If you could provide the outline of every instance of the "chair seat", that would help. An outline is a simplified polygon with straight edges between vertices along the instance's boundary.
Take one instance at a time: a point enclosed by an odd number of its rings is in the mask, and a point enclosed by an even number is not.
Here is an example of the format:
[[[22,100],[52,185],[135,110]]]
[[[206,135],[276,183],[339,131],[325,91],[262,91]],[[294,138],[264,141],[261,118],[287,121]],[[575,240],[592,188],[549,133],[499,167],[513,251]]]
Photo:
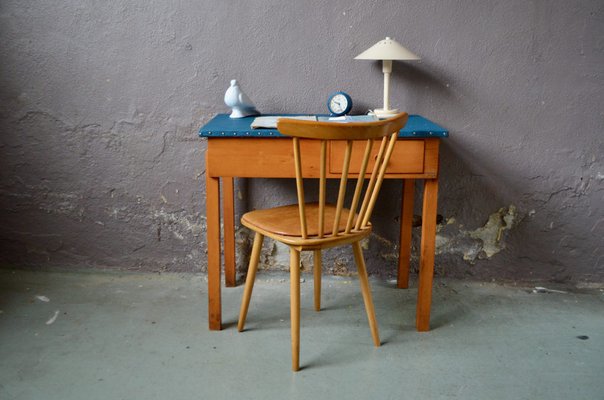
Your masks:
[[[284,236],[301,237],[300,217],[298,204],[296,204],[268,209],[255,210],[247,213],[242,216],[242,223],[252,229],[257,228],[262,231],[269,232],[278,235]],[[309,237],[318,236],[319,230],[319,207],[318,203],[306,203],[305,208],[307,220],[307,232]],[[323,232],[326,236],[333,233],[333,228],[332,224],[335,219],[336,205],[325,204],[324,230]],[[344,208],[342,212],[338,231],[341,232],[345,230],[347,221],[349,216],[349,210]]]

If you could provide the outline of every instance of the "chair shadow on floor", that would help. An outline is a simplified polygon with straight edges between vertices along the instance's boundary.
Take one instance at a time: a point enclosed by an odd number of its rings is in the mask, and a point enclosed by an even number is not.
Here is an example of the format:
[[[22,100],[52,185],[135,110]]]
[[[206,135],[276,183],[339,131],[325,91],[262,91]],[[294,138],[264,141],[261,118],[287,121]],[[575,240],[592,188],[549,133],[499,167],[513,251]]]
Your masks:
[[[376,317],[380,325],[381,343],[382,349],[372,346],[370,333],[366,326],[366,317],[362,312],[362,295],[356,290],[359,283],[356,277],[351,278],[351,284],[346,284],[346,292],[342,293],[342,288],[333,288],[334,294],[326,287],[323,293],[321,310],[317,312],[313,307],[312,289],[313,283],[312,278],[307,278],[301,301],[301,326],[307,340],[302,340],[301,346],[307,351],[300,364],[300,371],[309,368],[341,366],[365,361],[369,357],[379,357],[382,351],[400,350],[395,346],[413,345],[427,333],[416,331],[415,324],[416,300],[417,291],[413,287],[409,290],[396,288],[396,284],[372,280],[371,285],[375,295]],[[278,294],[269,298],[261,297],[250,307],[246,332],[284,332],[278,344],[286,349],[289,339],[290,322],[286,315],[288,310],[288,293],[280,290]],[[434,310],[431,322],[431,332],[455,323],[468,314],[468,306],[454,302]],[[318,335],[316,329],[326,329],[338,331],[338,338],[323,334]],[[446,302],[446,296],[437,292],[435,296],[435,302],[442,304]],[[226,329],[234,329],[237,323],[234,317],[224,324]],[[355,347],[359,351],[350,351],[350,347]],[[290,286],[286,279],[282,285]]]

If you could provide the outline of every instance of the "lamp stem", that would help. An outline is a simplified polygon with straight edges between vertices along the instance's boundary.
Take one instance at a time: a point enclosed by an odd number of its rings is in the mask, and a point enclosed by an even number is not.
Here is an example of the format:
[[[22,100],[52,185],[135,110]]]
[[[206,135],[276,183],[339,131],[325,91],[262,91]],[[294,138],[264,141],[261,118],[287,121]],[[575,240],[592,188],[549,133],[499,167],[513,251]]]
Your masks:
[[[384,96],[383,98],[384,110],[388,110],[390,109],[389,102],[389,87],[390,77],[392,70],[392,60],[383,60],[384,85]]]

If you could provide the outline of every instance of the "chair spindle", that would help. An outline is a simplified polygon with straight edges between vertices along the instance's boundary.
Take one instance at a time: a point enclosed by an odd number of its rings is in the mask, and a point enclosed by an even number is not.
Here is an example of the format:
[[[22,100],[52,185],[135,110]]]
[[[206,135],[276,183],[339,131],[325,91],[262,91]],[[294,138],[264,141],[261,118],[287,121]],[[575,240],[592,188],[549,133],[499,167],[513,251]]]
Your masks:
[[[373,145],[374,139],[368,139],[366,144],[365,151],[362,161],[361,167],[359,173],[355,190],[349,211],[349,215],[345,231],[346,234],[350,233],[354,222],[354,219],[364,183],[365,176],[368,163]]]
[[[326,194],[326,158],[327,140],[321,140],[320,167],[319,206],[318,235],[319,239],[324,237],[324,225]]]
[[[351,140],[347,140],[347,144],[345,152],[340,183],[338,197],[336,207],[336,211],[334,219],[333,226],[332,236],[337,236],[339,233],[339,226],[341,218],[341,215],[345,198],[347,180],[351,157],[353,141]]]
[[[362,222],[368,206],[370,199],[370,194],[372,191],[375,184],[378,171],[383,153],[386,146],[387,137],[383,137],[380,146],[372,171],[368,186],[365,193],[361,207],[355,226],[355,230],[359,230],[363,228]]]
[[[296,181],[300,217],[301,235],[304,239],[308,238],[307,231],[306,217],[305,208],[305,202],[303,185],[302,172],[302,163],[301,158],[299,138],[295,137],[294,136],[293,140]]]
[[[390,138],[386,152],[381,163],[379,174],[374,187],[372,190],[369,204],[364,216],[363,217],[362,226],[365,227],[369,221],[379,193],[389,161],[391,155],[396,141],[398,132],[396,132],[392,134],[391,133]]]

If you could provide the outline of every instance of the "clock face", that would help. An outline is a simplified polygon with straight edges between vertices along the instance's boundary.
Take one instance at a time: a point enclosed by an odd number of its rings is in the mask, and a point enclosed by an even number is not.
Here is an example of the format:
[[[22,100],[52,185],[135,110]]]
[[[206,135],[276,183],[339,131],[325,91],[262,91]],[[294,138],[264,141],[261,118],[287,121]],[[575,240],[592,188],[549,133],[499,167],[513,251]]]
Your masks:
[[[337,94],[331,99],[330,104],[330,109],[331,109],[333,113],[338,114],[344,112],[348,105],[348,101],[345,96],[341,94]]]
[[[350,96],[343,92],[336,92],[329,97],[328,104],[328,108],[331,114],[334,115],[339,116],[347,114],[351,110],[352,106],[352,102]]]

